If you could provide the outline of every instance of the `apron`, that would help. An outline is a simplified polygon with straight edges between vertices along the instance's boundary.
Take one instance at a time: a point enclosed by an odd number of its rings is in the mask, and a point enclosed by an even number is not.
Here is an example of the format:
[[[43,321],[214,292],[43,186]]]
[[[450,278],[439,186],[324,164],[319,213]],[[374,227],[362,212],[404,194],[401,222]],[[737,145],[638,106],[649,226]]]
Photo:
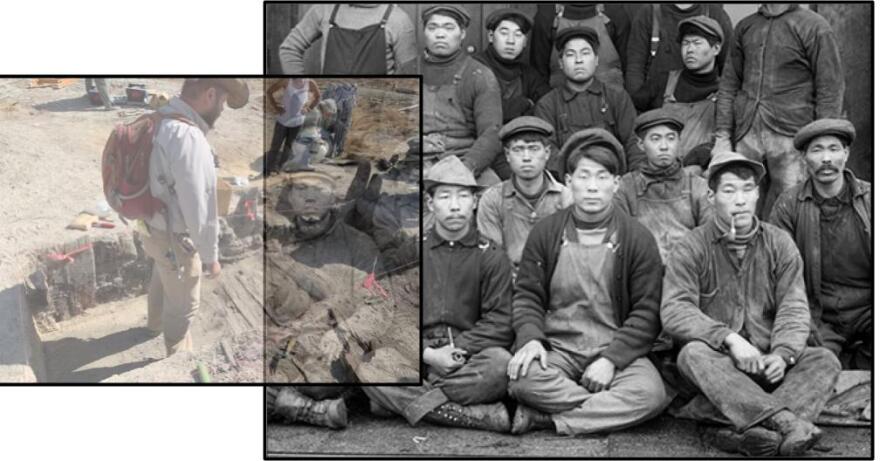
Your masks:
[[[560,351],[576,357],[578,362],[588,366],[610,343],[619,325],[616,313],[612,305],[611,292],[615,254],[611,247],[616,239],[614,235],[609,239],[607,235],[602,244],[586,245],[579,242],[573,223],[569,222],[566,226],[557,264],[550,282],[550,305],[545,317],[545,334],[553,350]]]
[[[598,33],[599,41],[599,62],[595,75],[602,81],[622,89],[624,84],[620,58],[615,46],[608,33],[606,25],[611,20],[601,12],[592,18],[581,20],[563,18],[564,6],[559,6],[556,18],[554,20],[554,37],[560,31],[573,27],[591,27]],[[550,54],[550,84],[552,88],[561,88],[564,84],[566,79],[559,65],[559,52],[553,47]]]
[[[326,42],[322,75],[343,75],[347,74],[370,75],[387,75],[386,58],[386,47],[385,26],[391,13],[393,5],[388,6],[380,23],[359,29],[348,29],[339,27],[335,21],[336,15],[340,5],[336,4],[333,10],[329,21],[330,27],[326,38]]]
[[[476,139],[472,131],[467,125],[463,111],[456,94],[468,63],[466,58],[462,66],[454,76],[452,83],[441,85],[424,85],[423,90],[424,105],[423,120],[423,133],[426,133],[423,140],[423,153],[435,161],[441,159],[447,155],[465,155]]]
[[[682,157],[686,156],[695,146],[709,142],[714,142],[715,120],[715,110],[717,98],[717,93],[713,93],[704,100],[688,103],[680,103],[675,100],[674,93],[682,71],[678,69],[669,72],[667,83],[664,93],[664,103],[663,108],[677,115],[679,119],[686,122],[680,135],[679,146],[679,151]]]
[[[636,201],[632,206],[633,216],[653,234],[657,243],[661,258],[664,265],[670,252],[682,237],[697,225],[693,210],[692,189],[692,176],[686,175],[688,180],[686,186],[677,197],[665,199],[648,198],[644,191],[637,191]]]

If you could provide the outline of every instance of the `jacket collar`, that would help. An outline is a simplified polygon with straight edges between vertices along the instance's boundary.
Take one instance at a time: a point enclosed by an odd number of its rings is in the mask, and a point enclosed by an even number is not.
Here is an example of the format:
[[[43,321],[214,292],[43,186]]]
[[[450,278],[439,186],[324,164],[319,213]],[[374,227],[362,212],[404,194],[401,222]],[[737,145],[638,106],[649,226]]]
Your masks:
[[[725,239],[727,232],[719,228],[714,221],[706,224],[709,228],[710,236],[712,242],[717,242]],[[757,219],[757,229],[754,236],[751,241],[757,238],[763,233],[764,229],[765,223],[759,219]]]
[[[459,245],[465,247],[476,247],[479,243],[479,235],[476,224],[472,221],[471,226],[468,232],[464,237],[457,241],[451,242],[441,237],[437,232],[435,227],[431,228],[427,236],[424,237],[427,244],[431,249],[446,245],[451,246]]]
[[[844,169],[844,177],[845,181],[851,188],[853,198],[862,196],[868,193],[868,188],[861,183],[850,169]],[[803,184],[798,194],[798,200],[800,201],[813,200],[813,178],[808,178]]]
[[[159,112],[166,114],[178,114],[182,115],[196,124],[205,135],[210,129],[206,121],[188,104],[179,97],[174,97],[169,101],[168,105],[159,109]]]
[[[573,90],[566,84],[564,84],[561,89],[561,94],[565,102],[569,102],[583,92],[577,92]],[[601,95],[602,90],[601,83],[595,75],[586,90],[586,91],[597,95]]]
[[[565,187],[555,179],[546,169],[543,173],[546,181],[548,181],[546,191],[549,193],[561,193]],[[512,177],[502,183],[502,197],[511,197],[517,195],[518,192],[513,182],[515,178]]]

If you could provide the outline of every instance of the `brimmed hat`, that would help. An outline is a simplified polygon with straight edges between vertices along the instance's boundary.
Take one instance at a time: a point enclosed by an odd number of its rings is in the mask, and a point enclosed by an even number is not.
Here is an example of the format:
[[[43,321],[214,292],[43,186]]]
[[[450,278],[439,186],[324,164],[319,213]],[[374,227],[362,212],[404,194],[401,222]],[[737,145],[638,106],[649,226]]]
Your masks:
[[[584,26],[582,27],[573,27],[567,28],[557,34],[554,44],[557,51],[561,51],[569,40],[576,38],[584,38],[591,46],[594,52],[598,52],[599,42],[599,37],[597,32],[593,28]]]
[[[428,190],[439,185],[450,185],[468,187],[474,189],[480,189],[471,170],[467,168],[457,156],[453,155],[449,155],[432,166],[426,173],[424,179],[425,188]]]
[[[439,5],[432,6],[424,10],[422,14],[422,20],[424,25],[430,16],[434,14],[444,14],[451,17],[456,20],[463,29],[468,27],[471,19],[470,15],[467,10],[457,5],[451,4],[437,4]]]
[[[247,104],[249,97],[249,90],[247,84],[243,79],[229,78],[188,78],[187,81],[195,82],[202,81],[207,81],[223,88],[228,94],[226,105],[233,109],[239,109]]]
[[[696,32],[707,38],[713,38],[723,43],[724,39],[724,33],[722,27],[716,20],[704,15],[691,17],[681,20],[678,24],[678,33],[677,42],[680,43],[687,31]]]
[[[685,124],[673,113],[663,108],[660,108],[647,111],[639,115],[635,120],[634,131],[640,136],[645,131],[652,127],[660,125],[669,125],[676,131],[681,132]]]
[[[567,171],[568,159],[572,153],[594,146],[601,146],[609,149],[614,156],[616,163],[616,174],[624,174],[626,161],[625,161],[623,145],[608,131],[600,128],[589,128],[572,134],[562,147],[559,154],[562,161],[563,168]]]
[[[808,124],[801,128],[795,135],[793,140],[793,144],[796,149],[800,151],[805,151],[810,143],[815,137],[827,135],[837,136],[847,146],[851,145],[855,138],[855,129],[853,125],[850,121],[843,119],[819,119]]]
[[[520,116],[510,121],[499,130],[499,137],[502,142],[516,134],[533,132],[545,136],[551,136],[554,132],[553,126],[539,117],[531,116]]]
[[[530,18],[520,10],[512,8],[504,8],[493,11],[486,19],[486,29],[491,31],[495,29],[502,20],[509,19],[513,17],[518,18],[523,22],[522,31],[525,35],[529,32],[533,24],[532,19]]]
[[[286,182],[290,184],[298,183],[313,184],[324,184],[329,185],[332,189],[335,184],[335,180],[328,174],[314,170],[308,171],[299,171],[288,174]]]
[[[766,173],[764,165],[760,162],[748,158],[742,154],[730,151],[725,151],[714,154],[708,166],[706,176],[710,181],[719,170],[728,165],[738,163],[745,165],[753,169],[757,175],[756,182],[760,182]]]

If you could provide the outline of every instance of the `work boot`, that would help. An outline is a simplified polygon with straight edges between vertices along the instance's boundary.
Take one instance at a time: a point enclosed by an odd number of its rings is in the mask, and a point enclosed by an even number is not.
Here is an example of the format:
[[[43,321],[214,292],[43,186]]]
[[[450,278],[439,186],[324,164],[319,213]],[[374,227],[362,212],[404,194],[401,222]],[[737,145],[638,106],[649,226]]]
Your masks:
[[[543,413],[521,404],[518,404],[512,423],[511,434],[522,434],[531,430],[544,429],[552,429],[554,426],[551,416],[549,414]]]
[[[773,456],[777,454],[782,438],[778,433],[756,425],[740,433],[731,427],[707,427],[703,435],[705,441],[711,445],[723,451],[731,453],[737,453],[752,457],[762,457]]]
[[[797,416],[789,410],[783,410],[762,421],[762,425],[779,433],[782,437],[782,441],[779,448],[779,455],[784,456],[800,456],[806,452],[818,441],[822,434],[821,430],[810,422]]]
[[[296,421],[337,429],[347,427],[347,411],[346,406],[342,398],[322,400],[314,400],[289,387],[285,387],[277,395],[275,401],[275,410],[276,415],[283,417],[290,421]]]
[[[447,402],[425,415],[423,420],[434,424],[441,425],[477,429],[506,433],[510,431],[510,419],[506,409],[502,403],[471,405],[465,406],[452,402]]]
[[[385,418],[390,418],[395,416],[395,414],[389,410],[385,409],[384,407],[372,400],[369,400],[369,409],[371,414],[378,417]]]

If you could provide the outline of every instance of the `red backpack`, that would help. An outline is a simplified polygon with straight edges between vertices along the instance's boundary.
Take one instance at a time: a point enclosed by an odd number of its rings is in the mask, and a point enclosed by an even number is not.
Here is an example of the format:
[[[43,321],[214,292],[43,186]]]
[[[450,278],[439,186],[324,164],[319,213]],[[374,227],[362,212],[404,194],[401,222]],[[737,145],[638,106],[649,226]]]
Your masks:
[[[172,118],[191,125],[191,121],[179,114],[163,114],[155,112],[143,115],[130,123],[117,125],[110,135],[103,152],[102,161],[102,174],[104,195],[111,208],[127,219],[148,219],[165,207],[164,203],[153,196],[150,191],[150,159],[153,146],[153,139],[161,121],[167,118]]]

